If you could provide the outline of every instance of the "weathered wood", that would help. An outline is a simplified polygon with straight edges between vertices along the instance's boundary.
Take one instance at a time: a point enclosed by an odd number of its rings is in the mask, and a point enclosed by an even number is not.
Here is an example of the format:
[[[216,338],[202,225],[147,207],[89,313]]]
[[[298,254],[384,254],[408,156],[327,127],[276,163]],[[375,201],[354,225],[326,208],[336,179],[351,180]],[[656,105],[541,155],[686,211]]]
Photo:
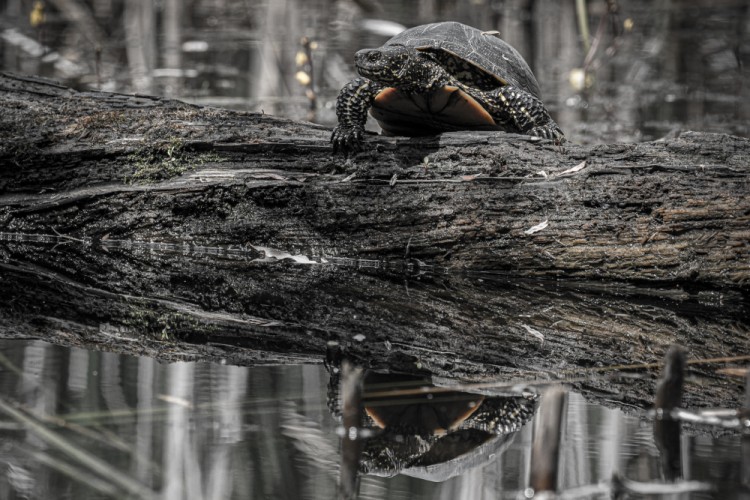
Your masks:
[[[490,133],[457,133],[422,139],[368,137],[369,150],[347,158],[330,154],[328,128],[265,116],[198,107],[153,97],[77,92],[40,80],[0,75],[0,297],[0,336],[42,337],[62,343],[146,353],[165,359],[203,358],[240,364],[320,361],[330,340],[339,342],[350,357],[367,366],[427,371],[442,377],[577,378],[576,387],[589,395],[647,405],[653,393],[653,376],[632,380],[604,378],[597,372],[603,365],[658,362],[669,344],[681,343],[697,358],[747,354],[750,343],[747,309],[750,219],[748,140],[724,135],[688,133],[666,141],[642,144],[559,147],[527,137]],[[687,403],[726,405],[740,399],[735,386],[708,367],[696,366],[696,373],[711,391],[686,389]]]
[[[496,133],[457,133],[422,139],[370,138],[367,151],[346,159],[331,154],[327,128],[254,114],[241,114],[148,97],[76,92],[44,82],[26,80],[0,75],[4,111],[1,128],[0,226],[5,232],[50,233],[53,227],[62,234],[200,242],[250,243],[296,253],[378,259],[410,257],[453,269],[505,270],[524,277],[556,277],[747,288],[750,276],[750,198],[748,191],[750,140],[724,135],[686,133],[676,139],[653,143],[558,147],[532,138]],[[75,219],[65,216],[75,209]]]

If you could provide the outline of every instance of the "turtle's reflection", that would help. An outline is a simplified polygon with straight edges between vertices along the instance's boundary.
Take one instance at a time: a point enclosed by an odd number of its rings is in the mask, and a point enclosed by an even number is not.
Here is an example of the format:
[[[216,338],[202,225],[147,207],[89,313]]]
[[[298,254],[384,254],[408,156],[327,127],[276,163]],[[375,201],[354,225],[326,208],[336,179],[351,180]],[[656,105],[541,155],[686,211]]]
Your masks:
[[[442,481],[459,474],[468,469],[488,463],[501,453],[513,436],[533,415],[537,407],[538,394],[529,392],[498,395],[468,393],[435,386],[425,377],[368,371],[364,374],[361,404],[360,428],[369,430],[363,440],[358,468],[361,473],[383,476],[402,474],[435,481]]]

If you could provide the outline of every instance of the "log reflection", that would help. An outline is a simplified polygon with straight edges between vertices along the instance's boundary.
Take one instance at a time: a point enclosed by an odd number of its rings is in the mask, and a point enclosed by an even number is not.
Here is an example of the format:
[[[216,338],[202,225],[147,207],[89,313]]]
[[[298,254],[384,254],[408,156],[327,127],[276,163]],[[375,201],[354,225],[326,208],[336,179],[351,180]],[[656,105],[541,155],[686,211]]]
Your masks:
[[[658,384],[654,406],[657,414],[654,423],[654,438],[660,453],[662,475],[666,481],[674,481],[682,477],[681,428],[680,422],[673,417],[671,412],[681,406],[683,386],[685,374],[687,352],[684,348],[677,346],[671,346],[667,352],[661,378]]]

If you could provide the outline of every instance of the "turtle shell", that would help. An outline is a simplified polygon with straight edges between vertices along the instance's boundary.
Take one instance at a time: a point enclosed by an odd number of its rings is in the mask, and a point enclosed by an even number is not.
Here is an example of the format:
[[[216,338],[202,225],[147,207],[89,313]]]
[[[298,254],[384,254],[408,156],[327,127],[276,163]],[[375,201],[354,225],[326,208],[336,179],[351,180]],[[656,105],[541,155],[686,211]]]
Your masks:
[[[371,395],[372,387],[397,387],[409,389],[419,389],[433,386],[426,379],[412,376],[369,371],[365,376],[364,385],[367,391],[363,400],[364,409],[375,425],[382,429],[408,429],[423,435],[443,435],[455,429],[475,413],[485,399],[482,395],[455,391],[437,392],[439,393],[408,394],[402,397],[390,394],[380,397]]]
[[[492,33],[482,31],[458,22],[441,22],[418,26],[404,31],[387,41],[383,46],[398,45],[412,47],[421,51],[443,52],[469,64],[494,77],[503,85],[510,84],[528,92],[541,99],[538,83],[527,63],[515,49]]]
[[[387,41],[384,46],[400,45],[431,53],[450,73],[467,86],[485,90],[511,84],[540,98],[539,86],[527,63],[515,49],[494,35],[457,22],[443,22],[419,26],[406,30]],[[419,135],[430,135],[445,131],[471,129],[490,130],[499,128],[489,113],[473,98],[457,87],[447,86],[431,94],[421,95],[402,92],[396,88],[387,88],[378,95],[373,103],[370,113],[379,123],[385,134],[414,136]]]

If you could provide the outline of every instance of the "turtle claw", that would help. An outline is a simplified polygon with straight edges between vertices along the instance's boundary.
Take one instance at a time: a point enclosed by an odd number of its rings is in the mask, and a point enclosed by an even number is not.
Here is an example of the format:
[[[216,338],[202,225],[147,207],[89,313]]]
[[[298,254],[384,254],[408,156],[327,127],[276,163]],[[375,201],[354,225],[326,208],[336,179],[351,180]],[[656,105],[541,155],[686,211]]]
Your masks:
[[[545,125],[532,128],[526,133],[529,135],[552,140],[557,144],[562,144],[566,140],[562,131],[556,123],[552,122]]]
[[[332,143],[334,153],[339,152],[343,152],[358,151],[362,149],[364,128],[355,127],[344,127],[340,125],[333,130],[330,142]]]

